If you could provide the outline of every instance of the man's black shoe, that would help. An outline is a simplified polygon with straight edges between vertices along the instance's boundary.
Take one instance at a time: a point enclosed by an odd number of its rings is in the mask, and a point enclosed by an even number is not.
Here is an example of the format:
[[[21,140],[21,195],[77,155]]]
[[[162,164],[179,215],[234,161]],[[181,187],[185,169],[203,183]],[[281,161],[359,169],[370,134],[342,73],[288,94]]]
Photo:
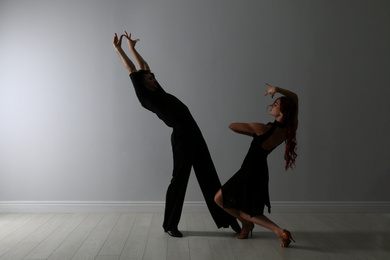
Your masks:
[[[183,235],[179,230],[175,229],[173,230],[166,231],[166,234],[167,232],[170,236],[175,237],[183,237]]]

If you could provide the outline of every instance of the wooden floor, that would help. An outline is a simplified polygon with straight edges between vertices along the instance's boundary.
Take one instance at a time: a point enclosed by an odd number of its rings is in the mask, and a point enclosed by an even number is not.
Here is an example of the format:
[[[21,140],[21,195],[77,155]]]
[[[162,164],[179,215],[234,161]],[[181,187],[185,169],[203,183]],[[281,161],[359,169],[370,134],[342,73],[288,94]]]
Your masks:
[[[273,233],[256,225],[252,238],[245,240],[238,240],[230,229],[217,229],[208,213],[183,213],[179,228],[184,234],[184,238],[172,238],[163,232],[162,225],[163,217],[162,213],[86,214],[27,214],[0,214],[0,259],[13,259],[94,259],[103,260],[126,259],[180,259],[219,259],[322,259],[390,259],[390,214],[270,214],[270,218],[282,227],[290,230],[296,242],[288,248],[282,248],[278,239]]]

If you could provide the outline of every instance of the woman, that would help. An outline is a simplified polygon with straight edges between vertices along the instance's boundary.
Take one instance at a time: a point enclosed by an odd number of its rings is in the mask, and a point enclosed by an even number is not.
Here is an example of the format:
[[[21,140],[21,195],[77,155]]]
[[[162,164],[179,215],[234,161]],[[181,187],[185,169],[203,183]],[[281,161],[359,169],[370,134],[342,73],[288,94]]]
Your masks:
[[[232,123],[229,128],[238,133],[248,135],[253,138],[250,148],[239,171],[229,180],[222,187],[215,195],[215,201],[219,206],[242,222],[242,229],[237,238],[242,239],[246,239],[252,231],[254,227],[254,223],[269,229],[279,237],[282,242],[281,247],[287,247],[293,239],[290,232],[281,228],[262,214],[266,205],[270,214],[270,204],[268,188],[268,176],[267,157],[269,153],[284,141],[286,145],[284,157],[286,161],[286,170],[294,165],[295,159],[297,155],[295,152],[296,144],[296,131],[298,123],[298,98],[296,94],[288,90],[266,84],[268,88],[265,95],[269,95],[273,98],[276,92],[285,95],[275,100],[271,107],[270,113],[275,119],[273,123],[264,124],[258,123]]]

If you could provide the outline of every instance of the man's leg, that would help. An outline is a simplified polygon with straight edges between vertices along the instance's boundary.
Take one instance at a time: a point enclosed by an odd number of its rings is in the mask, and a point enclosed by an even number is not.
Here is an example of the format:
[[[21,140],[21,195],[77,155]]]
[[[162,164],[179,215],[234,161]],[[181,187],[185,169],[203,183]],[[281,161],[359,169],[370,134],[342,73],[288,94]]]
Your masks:
[[[222,209],[215,203],[214,198],[217,192],[221,188],[221,184],[219,179],[214,165],[210,155],[209,151],[205,142],[202,137],[197,143],[197,147],[193,166],[195,171],[196,176],[204,197],[209,210],[218,228],[231,226],[233,230],[239,233],[241,229],[236,219]]]
[[[178,226],[181,216],[185,195],[190,174],[192,165],[192,151],[186,147],[186,143],[181,140],[175,140],[172,137],[172,144],[174,164],[172,178],[166,194],[166,201],[164,219],[163,227],[166,232],[173,231],[177,230]]]

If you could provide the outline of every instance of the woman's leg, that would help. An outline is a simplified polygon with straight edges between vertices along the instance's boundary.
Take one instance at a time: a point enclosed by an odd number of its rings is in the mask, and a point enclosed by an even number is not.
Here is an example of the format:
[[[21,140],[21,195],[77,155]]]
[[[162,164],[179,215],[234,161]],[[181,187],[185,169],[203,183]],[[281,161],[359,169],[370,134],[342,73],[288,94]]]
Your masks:
[[[290,232],[287,230],[281,228],[276,224],[270,220],[270,219],[263,215],[252,217],[251,217],[247,214],[241,211],[239,211],[241,217],[246,220],[254,223],[264,227],[274,232],[279,238],[282,242],[281,246],[284,247],[288,247],[291,241],[291,240],[295,242],[295,241],[292,237]]]
[[[281,228],[267,217],[263,215],[253,217],[237,209],[233,209],[223,208],[223,199],[221,189],[215,194],[215,202],[222,208],[227,212],[235,217],[242,223],[243,227],[241,233],[236,238],[247,238],[249,233],[253,230],[253,223],[257,224],[270,230],[276,234],[282,242],[281,246],[286,247],[290,244],[291,240],[295,241],[291,236],[290,232]]]
[[[239,210],[230,208],[224,208],[223,205],[223,198],[221,188],[216,194],[214,198],[214,200],[218,206],[219,206],[231,215],[237,219],[242,223],[243,229],[249,226],[253,226],[253,224],[243,218],[242,217],[239,212]]]
[[[278,237],[282,236],[283,232],[284,229],[281,228],[276,224],[270,220],[270,219],[263,215],[255,216],[256,217],[251,217],[247,214],[241,211],[239,211],[239,216],[247,221],[249,221],[266,228],[270,230],[275,233]]]

